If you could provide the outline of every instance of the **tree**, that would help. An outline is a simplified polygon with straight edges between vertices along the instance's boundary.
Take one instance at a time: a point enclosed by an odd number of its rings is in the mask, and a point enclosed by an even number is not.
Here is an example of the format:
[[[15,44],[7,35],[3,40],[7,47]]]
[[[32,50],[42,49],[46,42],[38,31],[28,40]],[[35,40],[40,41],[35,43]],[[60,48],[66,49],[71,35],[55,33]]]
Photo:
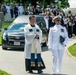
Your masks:
[[[59,8],[65,8],[69,7],[69,5],[68,0],[58,0],[57,5],[58,3]]]
[[[46,5],[53,5],[51,4],[56,5],[57,4],[58,6],[60,1],[60,6],[61,8],[65,8],[66,6],[66,8],[70,6],[69,5],[68,0],[0,0],[0,3],[8,1],[9,2],[17,1],[15,2],[19,3],[23,3],[21,4],[30,3],[36,7],[38,1],[40,5],[41,3],[41,6],[45,6],[46,8]]]
[[[67,7],[69,7],[69,3],[68,3],[68,0],[31,0],[32,3],[33,5],[36,6],[36,2],[38,2],[44,5],[46,4],[46,5],[52,5],[53,4],[53,5],[59,5],[60,2],[60,6],[61,8],[65,8],[65,7],[67,8]],[[42,3],[42,2],[44,2]],[[29,1],[29,0],[28,0]],[[44,3],[44,4],[43,3]]]

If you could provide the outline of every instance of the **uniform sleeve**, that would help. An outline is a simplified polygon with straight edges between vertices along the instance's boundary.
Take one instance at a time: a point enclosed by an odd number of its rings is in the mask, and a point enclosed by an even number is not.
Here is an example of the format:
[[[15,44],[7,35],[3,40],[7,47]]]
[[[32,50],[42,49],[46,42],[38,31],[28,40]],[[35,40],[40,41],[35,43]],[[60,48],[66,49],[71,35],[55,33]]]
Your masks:
[[[49,32],[48,39],[48,49],[51,50],[52,48],[52,29],[51,27]]]
[[[65,36],[64,34],[65,41],[62,43],[65,45],[65,47],[68,41],[69,40],[68,35],[66,28],[64,28],[64,32]]]

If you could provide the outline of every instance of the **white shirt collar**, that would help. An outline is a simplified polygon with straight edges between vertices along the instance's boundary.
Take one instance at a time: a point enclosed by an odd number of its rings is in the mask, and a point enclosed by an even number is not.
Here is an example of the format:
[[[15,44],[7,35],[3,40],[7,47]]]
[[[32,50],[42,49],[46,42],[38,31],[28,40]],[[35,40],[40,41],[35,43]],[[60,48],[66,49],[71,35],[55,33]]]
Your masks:
[[[59,28],[60,27],[60,23],[58,26],[56,23],[56,27]]]
[[[44,18],[46,19],[50,19],[49,18],[45,16]]]

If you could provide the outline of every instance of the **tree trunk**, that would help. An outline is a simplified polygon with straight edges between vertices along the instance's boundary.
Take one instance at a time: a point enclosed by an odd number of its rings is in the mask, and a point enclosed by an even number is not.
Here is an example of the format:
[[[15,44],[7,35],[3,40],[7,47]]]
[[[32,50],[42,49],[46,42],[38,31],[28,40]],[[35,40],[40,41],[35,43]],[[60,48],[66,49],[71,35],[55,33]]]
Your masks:
[[[20,4],[20,0],[16,0],[18,4],[19,2]]]
[[[32,6],[33,4],[35,8],[36,6],[36,0],[31,0],[32,4]]]

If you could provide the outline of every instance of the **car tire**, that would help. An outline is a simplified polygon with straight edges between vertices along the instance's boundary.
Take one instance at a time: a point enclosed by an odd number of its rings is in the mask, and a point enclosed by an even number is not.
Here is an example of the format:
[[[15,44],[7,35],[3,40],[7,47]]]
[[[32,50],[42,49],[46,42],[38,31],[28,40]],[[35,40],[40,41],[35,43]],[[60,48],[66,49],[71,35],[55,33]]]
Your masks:
[[[6,47],[2,47],[3,50],[7,50],[7,48]]]

